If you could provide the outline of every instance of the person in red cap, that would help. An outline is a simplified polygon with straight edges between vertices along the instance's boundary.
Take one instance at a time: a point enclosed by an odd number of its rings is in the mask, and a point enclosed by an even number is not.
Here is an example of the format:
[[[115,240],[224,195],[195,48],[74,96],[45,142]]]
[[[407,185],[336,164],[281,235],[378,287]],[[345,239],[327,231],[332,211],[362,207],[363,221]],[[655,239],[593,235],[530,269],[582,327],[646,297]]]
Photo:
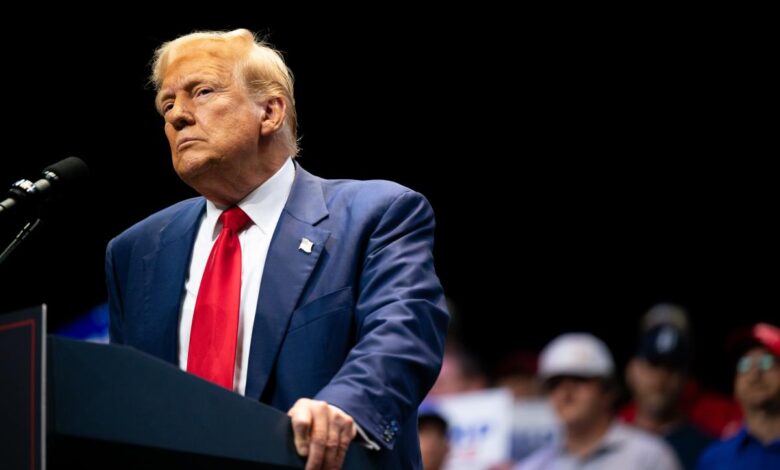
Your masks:
[[[733,349],[739,353],[734,384],[734,392],[743,409],[745,420],[744,426],[738,434],[730,439],[716,444],[707,449],[700,459],[698,468],[702,470],[715,469],[737,469],[780,468],[780,328],[763,323],[756,325],[735,340]]]

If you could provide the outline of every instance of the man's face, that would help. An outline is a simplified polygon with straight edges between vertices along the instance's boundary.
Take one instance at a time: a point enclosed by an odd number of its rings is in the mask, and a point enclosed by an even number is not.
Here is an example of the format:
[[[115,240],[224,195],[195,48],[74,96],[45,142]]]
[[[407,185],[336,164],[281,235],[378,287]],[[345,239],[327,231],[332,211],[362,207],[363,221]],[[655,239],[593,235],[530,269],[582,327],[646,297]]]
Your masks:
[[[642,358],[635,358],[629,364],[627,372],[627,382],[632,391],[638,406],[643,412],[659,417],[666,416],[675,411],[683,388],[685,377],[682,370],[676,369],[666,366],[653,364]]]
[[[245,191],[244,185],[255,186],[258,172],[262,173],[262,159],[258,158],[261,122],[264,111],[263,107],[252,99],[241,80],[234,77],[235,54],[219,50],[212,44],[197,43],[193,46],[178,51],[166,70],[159,95],[158,104],[165,120],[165,132],[169,142],[175,171],[186,183],[207,196],[217,188],[234,185]]]
[[[556,377],[550,381],[550,401],[557,415],[567,427],[586,425],[609,413],[612,399],[611,393],[606,390],[600,379],[573,377]]]
[[[741,365],[736,372],[735,383],[735,395],[745,410],[766,409],[772,409],[776,412],[780,411],[780,365],[777,358],[764,348],[756,347],[748,351],[741,359]]]
[[[448,439],[445,432],[438,425],[430,423],[421,423],[419,427],[419,433],[420,447],[424,470],[437,470],[443,468],[444,463],[449,452],[450,447]]]

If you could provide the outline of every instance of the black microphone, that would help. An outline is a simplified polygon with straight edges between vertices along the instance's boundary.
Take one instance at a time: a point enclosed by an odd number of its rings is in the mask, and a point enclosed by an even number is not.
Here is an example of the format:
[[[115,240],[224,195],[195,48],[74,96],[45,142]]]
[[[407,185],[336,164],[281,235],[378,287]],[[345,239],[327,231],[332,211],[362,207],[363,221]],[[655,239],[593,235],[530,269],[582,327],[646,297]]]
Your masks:
[[[89,173],[87,165],[80,159],[76,157],[69,157],[43,169],[43,177],[35,182],[25,179],[21,179],[12,185],[6,199],[0,202],[0,214],[12,209],[16,210],[46,202],[52,195],[67,191],[75,183],[87,177]]]

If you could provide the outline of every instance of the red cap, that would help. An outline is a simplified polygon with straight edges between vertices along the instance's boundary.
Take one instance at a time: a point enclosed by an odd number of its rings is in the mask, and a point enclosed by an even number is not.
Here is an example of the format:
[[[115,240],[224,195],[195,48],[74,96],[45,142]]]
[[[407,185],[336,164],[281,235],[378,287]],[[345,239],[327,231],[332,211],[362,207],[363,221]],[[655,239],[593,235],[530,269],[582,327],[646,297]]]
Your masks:
[[[760,346],[765,348],[774,355],[780,357],[780,328],[774,326],[766,323],[759,323],[746,330],[739,331],[731,338],[730,345],[730,349],[736,354],[741,354],[751,347]]]
[[[763,323],[759,323],[752,328],[752,337],[765,347],[776,356],[780,356],[780,329],[769,324]]]

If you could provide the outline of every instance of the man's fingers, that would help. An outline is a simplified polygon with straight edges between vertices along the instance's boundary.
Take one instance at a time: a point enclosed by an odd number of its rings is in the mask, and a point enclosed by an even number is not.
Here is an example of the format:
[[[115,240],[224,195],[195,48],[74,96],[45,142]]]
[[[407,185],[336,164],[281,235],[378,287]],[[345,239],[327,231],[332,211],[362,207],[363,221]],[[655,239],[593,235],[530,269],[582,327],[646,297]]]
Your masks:
[[[334,468],[340,468],[343,464],[350,444],[354,438],[357,432],[357,430],[353,420],[348,416],[344,424],[341,429],[339,436],[338,450],[335,457],[335,463]]]
[[[341,437],[340,435],[345,423],[345,417],[336,409],[329,407],[329,424],[328,435],[325,454],[325,468],[327,469],[340,468],[341,464],[338,460],[340,447]]]
[[[333,469],[339,469],[343,464],[350,444],[357,434],[357,427],[352,417],[336,407],[330,406],[326,402],[308,399],[299,399],[288,413],[291,419],[296,449],[301,456],[307,457],[306,470]]]
[[[311,413],[312,419],[308,457],[306,470],[317,470],[321,469],[324,461],[326,444],[327,444],[329,423],[329,409],[327,403],[320,401],[315,401],[309,400],[308,406]]]
[[[309,452],[312,417],[309,407],[304,401],[306,399],[301,399],[289,410],[288,415],[291,419],[294,436],[294,441],[296,449],[299,455],[306,457]]]

